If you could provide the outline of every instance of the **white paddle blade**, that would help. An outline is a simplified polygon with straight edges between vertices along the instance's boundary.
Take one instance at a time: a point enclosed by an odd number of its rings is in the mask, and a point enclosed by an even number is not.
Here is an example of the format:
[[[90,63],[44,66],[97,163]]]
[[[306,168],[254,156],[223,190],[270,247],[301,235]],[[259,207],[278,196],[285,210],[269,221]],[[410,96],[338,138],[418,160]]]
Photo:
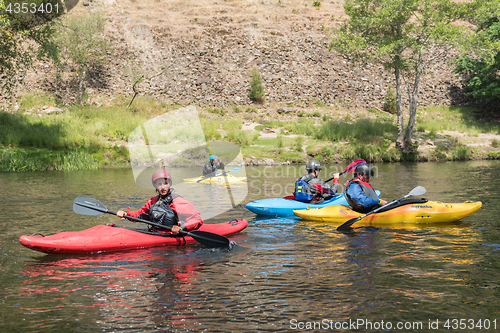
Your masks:
[[[409,195],[414,196],[418,196],[422,195],[426,193],[426,189],[422,186],[416,186],[409,194]]]

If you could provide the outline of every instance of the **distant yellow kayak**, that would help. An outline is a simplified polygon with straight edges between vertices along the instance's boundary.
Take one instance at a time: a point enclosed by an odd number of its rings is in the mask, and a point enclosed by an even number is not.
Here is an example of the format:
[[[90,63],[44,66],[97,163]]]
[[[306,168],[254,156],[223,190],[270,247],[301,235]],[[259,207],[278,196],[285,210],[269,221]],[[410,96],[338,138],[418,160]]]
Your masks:
[[[191,182],[210,183],[226,183],[226,181],[229,183],[233,183],[246,181],[247,177],[236,177],[230,174],[226,174],[225,176],[221,175],[214,176],[206,178],[203,176],[192,178],[187,178],[183,179],[185,183],[186,182]]]
[[[405,204],[396,208],[369,215],[365,217],[355,224],[360,225],[388,224],[411,223],[447,223],[460,220],[478,211],[483,204],[480,202],[475,202],[467,201],[463,203],[446,203],[431,201]],[[324,222],[343,223],[351,219],[359,217],[364,214],[353,211],[349,206],[341,205],[337,205],[316,209],[293,210],[295,215],[306,220]]]

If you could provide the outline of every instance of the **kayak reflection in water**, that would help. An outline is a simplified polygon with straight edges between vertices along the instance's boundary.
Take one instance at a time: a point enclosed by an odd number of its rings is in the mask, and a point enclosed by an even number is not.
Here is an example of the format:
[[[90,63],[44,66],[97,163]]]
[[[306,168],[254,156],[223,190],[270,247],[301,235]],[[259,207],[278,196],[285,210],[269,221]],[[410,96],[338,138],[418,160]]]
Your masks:
[[[347,201],[354,211],[362,213],[367,213],[374,209],[387,204],[386,200],[379,199],[375,191],[369,183],[370,181],[370,177],[374,177],[374,172],[372,168],[366,164],[359,164],[354,171],[354,178],[348,181],[345,185],[344,193]]]
[[[208,162],[205,164],[202,171],[204,176],[212,174],[215,176],[217,172],[218,168],[220,170],[224,170],[225,167],[223,162],[215,155],[211,155]]]
[[[319,173],[322,169],[319,162],[313,160],[306,163],[306,169],[308,174],[297,179],[295,186],[295,190],[294,195],[296,200],[303,202],[308,202],[321,203],[322,201],[330,199],[334,195],[335,195],[339,187],[339,173],[335,173],[334,176],[333,185],[328,185],[322,180],[318,178]]]
[[[149,199],[143,207],[136,211],[130,211],[130,207],[127,208],[127,212],[123,211],[119,211],[115,214],[124,220],[124,214],[171,227],[171,232],[176,235],[182,230],[189,232],[200,228],[203,223],[201,216],[197,209],[185,199],[176,193],[174,189],[170,187],[172,183],[171,174],[165,170],[157,170],[152,177],[152,182],[158,195]]]

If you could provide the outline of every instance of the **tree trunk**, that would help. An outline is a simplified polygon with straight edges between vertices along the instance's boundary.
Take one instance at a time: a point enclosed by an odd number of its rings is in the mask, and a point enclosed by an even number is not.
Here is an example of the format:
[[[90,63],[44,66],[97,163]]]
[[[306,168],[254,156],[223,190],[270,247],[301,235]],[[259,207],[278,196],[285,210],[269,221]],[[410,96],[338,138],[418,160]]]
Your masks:
[[[404,134],[404,116],[402,111],[401,100],[401,76],[399,66],[396,59],[395,66],[396,92],[396,103],[398,126],[398,133],[396,143],[397,150],[404,151],[405,147]]]
[[[127,109],[131,106],[136,97],[139,93],[138,89],[137,88],[138,84],[142,82],[144,77],[144,75],[142,75],[142,76],[135,80],[132,89],[133,87],[134,94],[132,98],[127,107]]]
[[[86,70],[84,69],[80,69],[82,70],[79,70],[78,78],[79,78],[78,97],[79,104],[82,104],[83,100],[83,96],[85,91],[85,87],[84,83],[86,75]]]
[[[416,148],[412,141],[412,135],[414,131],[415,123],[416,119],[416,115],[418,104],[418,91],[419,83],[421,75],[423,69],[423,65],[422,52],[420,51],[418,56],[417,65],[414,82],[412,90],[408,89],[409,97],[409,109],[410,117],[409,115],[408,125],[406,129],[404,137],[405,147],[406,149],[402,152],[407,155],[415,153]]]
[[[401,82],[400,61],[400,57],[401,51],[397,50],[393,61],[394,65],[394,71],[396,83],[396,103],[397,115],[398,131],[396,142],[396,146],[399,151],[405,151],[404,130],[404,117],[401,104]],[[402,33],[400,24],[396,28],[396,35],[400,36]]]

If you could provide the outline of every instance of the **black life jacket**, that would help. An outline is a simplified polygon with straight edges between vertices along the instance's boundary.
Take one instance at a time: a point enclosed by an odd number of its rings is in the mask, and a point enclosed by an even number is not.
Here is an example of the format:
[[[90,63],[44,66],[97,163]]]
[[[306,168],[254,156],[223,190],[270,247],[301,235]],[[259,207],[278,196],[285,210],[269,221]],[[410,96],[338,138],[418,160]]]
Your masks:
[[[295,187],[295,192],[294,194],[295,200],[303,202],[309,202],[314,199],[313,198],[313,194],[310,187],[309,188],[308,182],[315,177],[311,174],[309,174],[299,178],[296,182]]]
[[[344,192],[346,200],[353,209],[355,211],[362,213],[366,213],[372,210],[374,207],[366,207],[358,204],[352,199],[348,193],[349,188],[354,182],[358,184],[361,188],[366,196],[377,200],[378,201],[379,199],[374,189],[369,184],[358,179],[353,179],[348,181],[345,185]]]
[[[149,208],[149,215],[152,222],[168,226],[178,225],[178,218],[176,214],[169,205],[175,198],[180,196],[171,189],[168,194],[164,197],[159,196],[157,201]]]

